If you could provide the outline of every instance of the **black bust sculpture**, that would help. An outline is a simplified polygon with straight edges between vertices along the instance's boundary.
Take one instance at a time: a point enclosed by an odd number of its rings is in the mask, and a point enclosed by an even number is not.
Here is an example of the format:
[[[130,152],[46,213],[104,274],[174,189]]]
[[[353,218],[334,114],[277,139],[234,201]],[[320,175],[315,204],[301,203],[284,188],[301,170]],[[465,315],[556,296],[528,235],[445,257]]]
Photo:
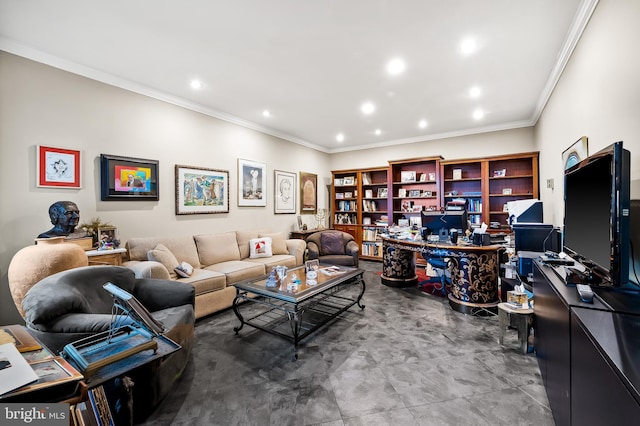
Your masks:
[[[54,226],[51,230],[41,233],[37,238],[48,238],[60,236],[67,236],[74,232],[75,228],[79,222],[79,210],[76,204],[70,201],[58,201],[50,206],[49,211],[51,222]]]

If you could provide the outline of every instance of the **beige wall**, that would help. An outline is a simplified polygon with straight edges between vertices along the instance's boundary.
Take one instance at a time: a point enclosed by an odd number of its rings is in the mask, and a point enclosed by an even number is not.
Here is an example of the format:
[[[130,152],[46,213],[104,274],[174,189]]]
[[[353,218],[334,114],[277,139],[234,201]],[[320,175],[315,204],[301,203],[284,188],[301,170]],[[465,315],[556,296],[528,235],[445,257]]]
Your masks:
[[[350,152],[332,154],[330,161],[331,170],[341,170],[345,169],[387,166],[389,161],[411,158],[441,156],[446,160],[482,157],[515,153],[536,151],[533,127],[517,129],[428,141],[401,145],[397,145]]]
[[[0,193],[0,324],[20,321],[8,291],[7,270],[10,260],[19,249],[32,243],[38,234],[51,228],[47,211],[52,203],[59,200],[73,200],[81,209],[81,221],[97,217],[116,226],[123,241],[135,236],[168,235],[215,232],[255,227],[268,227],[275,231],[291,231],[296,223],[296,215],[273,215],[273,170],[316,173],[321,184],[318,189],[319,207],[326,207],[327,194],[323,183],[330,180],[329,155],[261,133],[163,102],[104,84],[6,53],[0,52],[0,59]],[[101,153],[159,160],[159,202],[101,202],[99,188],[99,157]],[[175,216],[175,164],[222,169],[230,171],[230,214]],[[38,188],[35,184],[37,144],[77,149],[82,151],[82,190]],[[237,158],[267,163],[267,207],[237,207]],[[303,215],[304,220],[311,224],[316,222],[310,215]]]
[[[632,198],[640,200],[640,58],[637,53],[640,36],[640,27],[637,22],[640,17],[640,2],[633,0],[600,0],[598,5],[579,43],[535,128],[535,140],[541,154],[540,169],[541,184],[550,178],[554,180],[554,190],[549,189],[543,184],[541,190],[545,211],[545,221],[561,225],[563,221],[563,172],[561,158],[562,152],[581,136],[589,137],[589,152],[594,153],[616,141],[622,140],[626,149],[631,150],[631,178]]]

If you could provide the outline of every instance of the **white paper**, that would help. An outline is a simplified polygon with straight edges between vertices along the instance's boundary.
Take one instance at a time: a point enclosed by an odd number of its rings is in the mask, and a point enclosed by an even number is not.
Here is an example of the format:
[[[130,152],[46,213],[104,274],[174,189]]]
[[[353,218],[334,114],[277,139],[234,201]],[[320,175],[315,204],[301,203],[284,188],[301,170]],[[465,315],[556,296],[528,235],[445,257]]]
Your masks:
[[[38,376],[17,349],[13,343],[0,344],[0,396],[32,382],[38,380]]]

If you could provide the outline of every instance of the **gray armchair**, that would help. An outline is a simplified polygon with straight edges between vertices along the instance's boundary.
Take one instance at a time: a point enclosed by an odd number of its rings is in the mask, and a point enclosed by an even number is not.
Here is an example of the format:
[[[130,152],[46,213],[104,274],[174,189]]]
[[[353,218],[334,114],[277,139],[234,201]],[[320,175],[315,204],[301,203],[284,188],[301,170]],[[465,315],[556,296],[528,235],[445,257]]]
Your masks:
[[[359,247],[352,235],[341,231],[331,230],[326,230],[312,234],[306,238],[308,254],[308,260],[318,259],[322,263],[346,266],[352,266],[357,267],[359,260]]]
[[[63,271],[42,279],[29,290],[22,301],[27,326],[30,332],[55,353],[60,352],[67,343],[110,329],[113,300],[111,295],[102,288],[104,283],[111,282],[136,297],[151,313],[153,317],[163,323],[167,331],[164,335],[182,346],[182,349],[150,365],[145,366],[130,375],[135,384],[133,390],[136,407],[153,408],[164,398],[182,372],[188,361],[193,344],[195,316],[194,311],[195,291],[192,285],[168,280],[135,278],[134,272],[128,268],[116,266],[88,266]],[[136,417],[145,415],[136,408]]]

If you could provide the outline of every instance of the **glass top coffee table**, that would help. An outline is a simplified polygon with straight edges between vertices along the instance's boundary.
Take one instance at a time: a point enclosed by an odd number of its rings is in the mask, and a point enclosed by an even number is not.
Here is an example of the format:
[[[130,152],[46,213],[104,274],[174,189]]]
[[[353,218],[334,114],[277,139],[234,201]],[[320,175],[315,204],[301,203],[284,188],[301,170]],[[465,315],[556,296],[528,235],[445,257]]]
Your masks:
[[[320,265],[316,280],[307,280],[304,266],[288,270],[279,287],[271,288],[266,286],[268,276],[244,281],[235,284],[236,294],[233,304],[233,309],[241,324],[233,329],[237,335],[245,324],[292,341],[294,345],[294,359],[297,359],[297,346],[301,340],[351,307],[356,304],[363,310],[365,306],[360,303],[365,291],[364,270],[341,266]],[[290,285],[296,276],[301,283],[294,290]],[[241,306],[249,312],[246,318],[240,312]],[[359,293],[347,290],[360,287]]]

